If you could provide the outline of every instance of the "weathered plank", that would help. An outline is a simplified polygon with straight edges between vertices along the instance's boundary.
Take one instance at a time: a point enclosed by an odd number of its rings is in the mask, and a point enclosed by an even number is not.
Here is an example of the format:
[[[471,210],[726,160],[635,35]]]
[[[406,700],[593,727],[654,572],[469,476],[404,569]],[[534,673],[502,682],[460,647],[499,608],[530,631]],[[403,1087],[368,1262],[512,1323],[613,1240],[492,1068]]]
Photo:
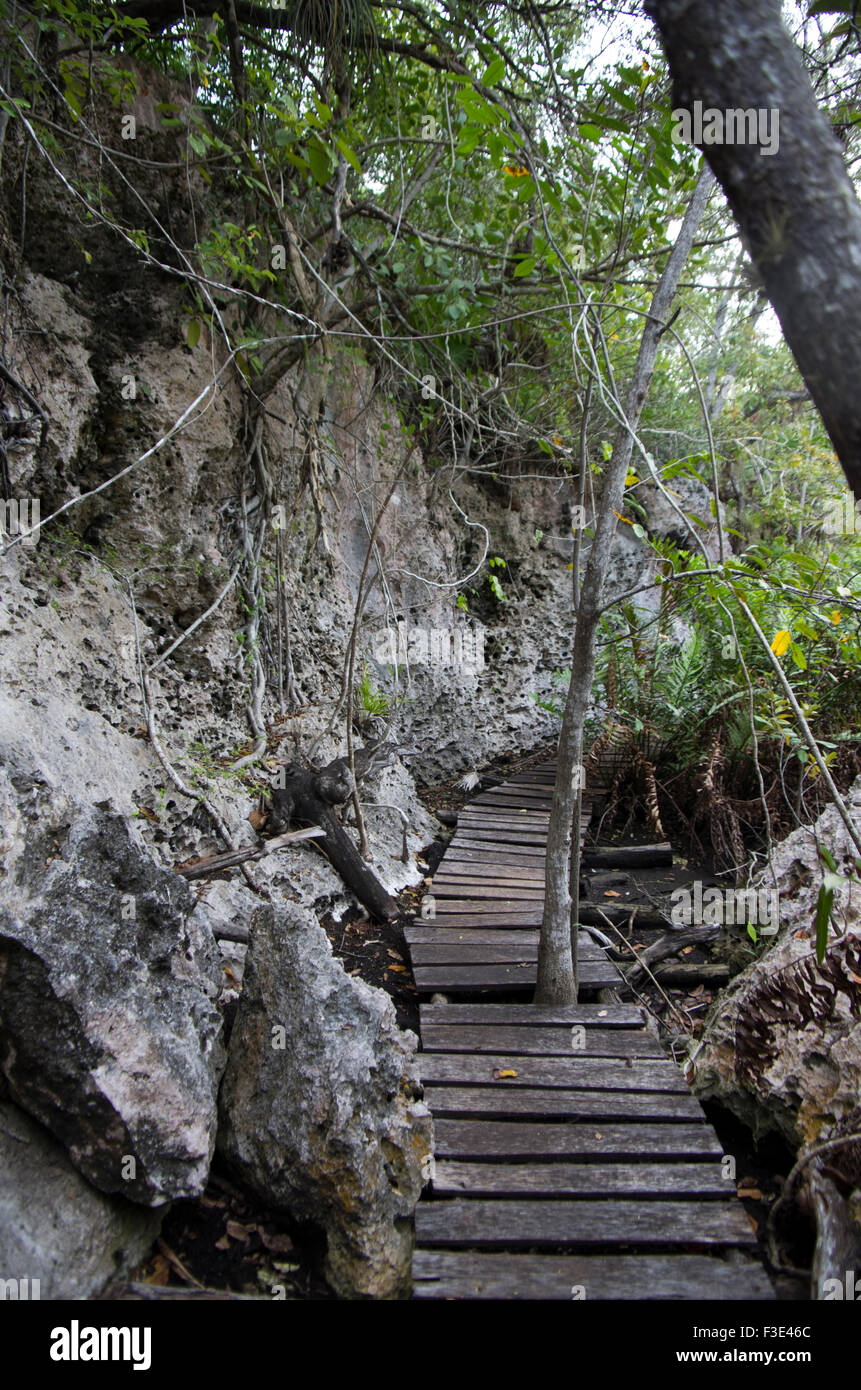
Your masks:
[[[454,1004],[421,1004],[420,1009],[421,1025],[425,1023],[510,1024],[541,1026],[546,1024],[569,1025],[580,1023],[586,1026],[636,1028],[642,1026],[644,1016],[638,1006],[631,1004],[526,1005],[483,1003],[458,1003]]]
[[[525,1055],[568,1056],[575,1052],[585,1057],[661,1057],[665,1055],[659,1043],[645,1028],[635,1031],[591,1028],[587,1029],[581,1025],[537,1028],[510,1026],[487,1027],[463,1025],[436,1025],[424,1023],[422,1034],[423,1045],[428,1051],[481,1053],[510,1051]]]
[[[491,989],[508,993],[513,992],[522,993],[534,991],[537,975],[537,962],[525,962],[521,965],[492,964],[456,965],[433,965],[415,966],[414,977],[417,988],[422,992],[471,993]],[[579,972],[580,986],[587,990],[610,988],[620,983],[620,974],[611,963],[593,963],[586,960]]]
[[[517,887],[510,885],[465,885],[460,883],[451,887],[443,882],[435,882],[433,886],[433,895],[439,898],[459,898],[474,901],[486,900],[493,901],[543,901],[544,893],[542,887]]]
[[[455,905],[449,912],[443,904],[437,904],[436,919],[439,925],[453,928],[478,927],[509,927],[517,929],[540,928],[542,913],[539,908],[525,911],[512,909],[505,912],[496,911],[478,912],[471,909],[468,904]]]
[[[502,845],[495,849],[477,849],[473,847],[456,845],[446,851],[445,862],[448,868],[453,863],[478,863],[494,869],[500,866],[521,867],[534,871],[537,866],[543,872],[544,854],[527,850],[521,847],[509,854]]]
[[[556,1196],[560,1197],[605,1198],[619,1196],[651,1198],[674,1197],[730,1198],[733,1186],[724,1178],[720,1164],[708,1162],[646,1163],[557,1163],[511,1164],[446,1160],[435,1163],[433,1175],[433,1196],[469,1195],[475,1197],[515,1196],[532,1197]]]
[[[667,1158],[700,1157],[721,1157],[722,1148],[712,1127],[698,1123],[667,1123],[653,1124],[634,1122],[625,1124],[531,1123],[513,1121],[442,1119],[435,1122],[435,1157],[440,1158],[479,1159],[543,1159],[580,1157],[635,1160],[645,1156],[661,1156]]]
[[[671,1256],[590,1256],[482,1253],[417,1250],[412,1264],[416,1299],[525,1300],[570,1300],[574,1297],[590,1300],[679,1300],[701,1299],[758,1301],[775,1297],[764,1270],[751,1260],[732,1261],[713,1256],[679,1254]]]
[[[430,892],[435,895],[441,887],[469,889],[473,887],[510,887],[517,890],[523,888],[543,893],[544,889],[544,880],[543,873],[532,873],[528,871],[495,873],[488,869],[484,874],[469,873],[470,865],[465,873],[458,873],[457,869],[461,867],[452,865],[443,873],[437,874]]]
[[[704,1112],[694,1096],[654,1092],[547,1090],[522,1087],[506,1090],[504,1086],[446,1087],[425,1084],[425,1099],[436,1118],[465,1117],[524,1120],[528,1119],[657,1120],[686,1120],[705,1123]]]
[[[404,937],[408,946],[447,946],[452,952],[450,958],[453,964],[458,962],[458,948],[462,946],[496,945],[504,947],[513,953],[520,949],[537,951],[539,935],[538,930],[521,930],[510,928],[490,928],[476,927],[457,929],[446,928],[444,917],[440,924],[405,928]],[[605,956],[603,948],[585,938],[581,943],[581,959],[603,960]],[[513,954],[511,959],[522,959]]]
[[[653,1091],[691,1094],[679,1069],[670,1061],[564,1058],[547,1058],[518,1054],[480,1055],[423,1053],[418,1053],[417,1062],[422,1080],[429,1083],[467,1085],[497,1085],[506,1089],[520,1087],[566,1089]],[[493,1072],[515,1072],[515,1076],[497,1079]]]
[[[476,827],[458,831],[452,843],[459,845],[469,843],[480,848],[485,844],[498,846],[503,839],[506,847],[519,844],[529,847],[536,845],[545,846],[547,835],[547,828],[533,829],[525,826],[520,830],[507,830],[503,837],[497,827]]]
[[[497,1249],[517,1249],[541,1244],[552,1247],[576,1246],[629,1247],[663,1246],[707,1247],[716,1245],[742,1247],[756,1245],[755,1235],[740,1203],[729,1201],[655,1201],[619,1198],[613,1201],[546,1200],[529,1203],[507,1200],[463,1200],[455,1199],[419,1204],[416,1213],[416,1240],[418,1245]]]

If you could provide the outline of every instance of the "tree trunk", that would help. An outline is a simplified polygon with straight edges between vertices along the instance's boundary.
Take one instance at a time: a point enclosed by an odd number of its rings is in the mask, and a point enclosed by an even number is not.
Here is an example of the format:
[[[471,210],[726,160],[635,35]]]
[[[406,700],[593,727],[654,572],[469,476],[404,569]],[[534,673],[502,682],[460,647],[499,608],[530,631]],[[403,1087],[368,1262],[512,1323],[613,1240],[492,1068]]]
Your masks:
[[[548,832],[545,879],[545,901],[539,948],[535,1003],[570,1004],[577,1000],[577,930],[571,926],[570,883],[579,881],[580,857],[579,835],[572,848],[572,833],[577,801],[582,797],[581,776],[584,725],[594,676],[596,631],[601,609],[603,589],[634,442],[634,436],[653,375],[661,333],[714,181],[705,168],[700,176],[677,239],[652,300],[625,405],[626,424],[619,426],[607,467],[577,612],[570,682],[557,755],[557,773]]]
[[[673,108],[692,111],[695,100],[716,111],[745,110],[779,113],[779,143],[774,153],[764,154],[757,143],[702,144],[703,152],[721,185],[801,373],[816,404],[855,497],[861,499],[861,231],[861,209],[844,165],[839,143],[819,109],[798,49],[782,24],[780,0],[645,0],[645,9],[657,25],[673,79]]]
[[[285,787],[272,791],[269,828],[278,833],[285,831],[292,821],[305,821],[323,829],[324,835],[318,841],[346,885],[377,920],[386,920],[395,915],[397,908],[394,901],[365,862],[335,814],[334,805],[343,803],[353,794],[353,781],[346,758],[338,758],[321,770],[305,769],[292,764],[286,768]],[[366,750],[356,750],[357,776],[361,775],[360,769],[376,758],[379,763],[379,749],[364,757]]]

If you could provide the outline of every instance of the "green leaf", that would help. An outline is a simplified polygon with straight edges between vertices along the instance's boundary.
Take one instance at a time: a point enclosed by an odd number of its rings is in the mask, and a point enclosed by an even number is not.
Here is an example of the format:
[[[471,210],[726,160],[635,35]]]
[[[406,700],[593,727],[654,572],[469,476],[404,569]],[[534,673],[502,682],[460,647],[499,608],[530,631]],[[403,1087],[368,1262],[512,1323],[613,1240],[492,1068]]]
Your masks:
[[[800,646],[793,640],[790,644],[790,651],[792,659],[795,665],[800,671],[807,671],[807,661]]]
[[[481,79],[481,85],[487,87],[493,87],[497,85],[505,74],[505,60],[500,56],[496,56],[486,68]]]
[[[307,150],[308,162],[315,181],[322,186],[327,182],[331,171],[329,150],[316,137],[308,142]]]
[[[340,152],[347,160],[358,174],[362,174],[362,167],[357,155],[350,145],[339,135],[335,134],[334,139],[336,145]]]
[[[581,136],[586,140],[597,143],[601,138],[601,131],[599,127],[593,124],[587,123],[579,125],[578,129]]]
[[[647,533],[641,524],[637,523],[633,523],[632,528],[634,534],[640,539],[645,541],[647,538]]]
[[[534,270],[536,265],[536,257],[530,256],[522,259],[518,264],[514,271],[514,278],[524,277],[531,274]]]
[[[190,320],[186,329],[186,342],[188,347],[193,350],[196,346],[200,338],[201,330],[201,324],[200,320],[195,318]]]
[[[834,896],[833,890],[827,890],[824,883],[819,891],[815,919],[816,952],[818,964],[822,964],[824,960],[827,944],[828,929]]]

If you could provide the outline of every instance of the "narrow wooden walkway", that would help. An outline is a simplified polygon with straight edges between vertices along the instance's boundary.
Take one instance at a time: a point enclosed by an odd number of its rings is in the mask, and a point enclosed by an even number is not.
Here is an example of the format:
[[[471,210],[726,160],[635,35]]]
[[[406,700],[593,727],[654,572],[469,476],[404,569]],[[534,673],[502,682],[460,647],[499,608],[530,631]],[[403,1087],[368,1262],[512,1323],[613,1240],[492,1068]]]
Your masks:
[[[751,1252],[756,1238],[731,1181],[722,1175],[720,1144],[702,1109],[632,1003],[599,1003],[598,990],[624,984],[616,967],[585,932],[580,943],[582,1002],[572,1008],[543,1007],[516,1001],[534,990],[543,894],[544,849],[554,775],[548,764],[480,795],[465,808],[432,886],[436,918],[406,931],[419,992],[460,996],[458,1002],[421,1005],[421,1070],[436,1133],[433,1180],[416,1210],[415,1297],[441,1299],[769,1299],[772,1285]]]

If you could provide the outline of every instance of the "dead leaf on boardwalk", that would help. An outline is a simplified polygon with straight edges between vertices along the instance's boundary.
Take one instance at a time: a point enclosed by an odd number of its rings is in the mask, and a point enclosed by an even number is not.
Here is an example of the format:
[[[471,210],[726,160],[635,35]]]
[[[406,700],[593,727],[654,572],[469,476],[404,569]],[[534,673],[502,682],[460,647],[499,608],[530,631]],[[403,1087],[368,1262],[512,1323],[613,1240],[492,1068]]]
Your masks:
[[[404,964],[395,964],[386,968],[386,973],[402,973],[406,972],[407,968]]]
[[[492,1074],[493,1080],[507,1079],[517,1077],[518,1073],[515,1069],[495,1069]]]
[[[617,898],[622,897],[620,893],[612,889],[604,890],[604,896],[610,898]]]

